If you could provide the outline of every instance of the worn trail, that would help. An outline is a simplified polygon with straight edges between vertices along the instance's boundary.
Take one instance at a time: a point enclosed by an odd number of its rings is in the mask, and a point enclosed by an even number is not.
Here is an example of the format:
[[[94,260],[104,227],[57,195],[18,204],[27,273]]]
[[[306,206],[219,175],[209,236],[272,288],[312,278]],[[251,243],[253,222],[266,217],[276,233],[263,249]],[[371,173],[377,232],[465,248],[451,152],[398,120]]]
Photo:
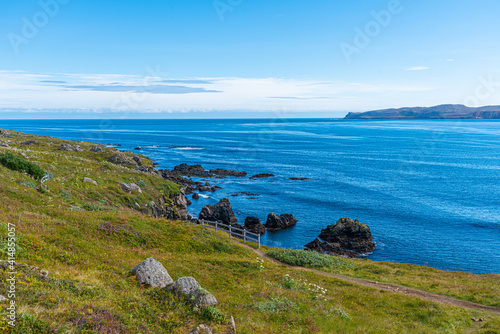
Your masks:
[[[259,250],[244,244],[241,245],[251,250],[259,256],[275,263],[281,265],[298,270],[311,272],[349,282],[350,283],[372,288],[384,290],[399,293],[401,293],[435,302],[463,308],[476,309],[491,313],[500,314],[500,307],[487,306],[470,302],[457,299],[444,295],[401,286],[388,283],[380,283],[363,279],[350,277],[342,275],[329,273],[313,269],[294,266],[281,262],[271,257]]]

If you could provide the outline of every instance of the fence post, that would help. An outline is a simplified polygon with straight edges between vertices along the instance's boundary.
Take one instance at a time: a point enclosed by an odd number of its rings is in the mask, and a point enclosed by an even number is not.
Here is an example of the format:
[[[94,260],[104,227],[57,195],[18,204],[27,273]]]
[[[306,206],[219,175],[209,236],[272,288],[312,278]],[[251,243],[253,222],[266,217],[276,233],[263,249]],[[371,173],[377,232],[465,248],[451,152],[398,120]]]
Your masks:
[[[246,231],[245,229],[243,233],[244,237],[244,242],[246,242]]]
[[[260,238],[261,240],[261,235],[259,233],[258,238],[258,247],[260,250],[260,243],[261,245]]]
[[[231,238],[232,234],[232,229],[230,223],[229,225],[229,238]]]
[[[217,233],[218,229],[218,221],[216,221],[215,224],[215,230]]]

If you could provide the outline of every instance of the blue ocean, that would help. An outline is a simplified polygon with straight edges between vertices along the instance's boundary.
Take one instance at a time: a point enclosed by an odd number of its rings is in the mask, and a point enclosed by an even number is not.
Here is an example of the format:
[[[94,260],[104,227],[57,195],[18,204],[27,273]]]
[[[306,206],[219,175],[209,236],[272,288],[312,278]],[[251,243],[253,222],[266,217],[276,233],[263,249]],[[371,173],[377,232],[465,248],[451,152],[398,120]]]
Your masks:
[[[249,172],[246,178],[213,179],[209,182],[224,188],[214,193],[205,193],[188,208],[195,217],[205,204],[214,204],[224,197],[229,198],[241,224],[247,216],[255,216],[265,222],[268,212],[293,214],[298,220],[297,225],[289,229],[265,234],[263,241],[265,245],[300,249],[319,235],[321,229],[343,217],[357,219],[370,227],[376,242],[376,250],[367,257],[376,261],[390,261],[426,265],[441,269],[483,273],[500,273],[500,121],[479,120],[415,120],[373,121],[329,119],[292,119],[252,120],[23,120],[0,121],[0,127],[25,132],[74,140],[85,140],[107,144],[121,144],[120,150],[131,150],[140,145],[143,153],[160,164],[157,168],[170,169],[181,163],[202,164],[206,169],[223,168]],[[257,173],[272,173],[276,177],[256,180],[248,178]],[[254,195],[231,196],[245,191]],[[310,181],[296,181],[289,178],[308,178]]]

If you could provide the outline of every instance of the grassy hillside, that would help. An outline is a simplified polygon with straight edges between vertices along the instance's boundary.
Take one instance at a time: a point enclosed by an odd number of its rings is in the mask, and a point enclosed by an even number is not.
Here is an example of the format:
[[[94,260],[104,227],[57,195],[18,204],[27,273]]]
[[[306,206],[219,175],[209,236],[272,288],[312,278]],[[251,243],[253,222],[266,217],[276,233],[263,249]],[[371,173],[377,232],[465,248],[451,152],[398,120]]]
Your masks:
[[[219,334],[229,331],[228,317],[233,316],[239,333],[500,333],[500,317],[493,314],[443,305],[397,293],[363,287],[314,273],[295,270],[264,260],[257,259],[255,254],[221,232],[217,233],[189,223],[148,217],[150,201],[179,192],[179,187],[156,176],[109,162],[109,158],[115,153],[111,148],[96,153],[88,150],[96,144],[69,142],[51,138],[10,132],[13,138],[0,137],[4,141],[10,140],[9,148],[0,148],[0,153],[9,152],[16,156],[35,163],[54,176],[48,183],[49,193],[37,189],[39,182],[26,174],[0,166],[0,252],[5,260],[8,252],[8,227],[15,225],[18,242],[16,250],[17,274],[16,280],[17,326],[12,330],[3,315],[0,321],[0,332],[13,333],[187,333],[200,324],[207,324]],[[417,287],[488,305],[499,305],[499,276],[444,272],[424,267],[359,260],[336,259],[335,264],[323,270],[359,277]],[[220,302],[216,308],[196,309],[188,301],[157,288],[149,289],[138,285],[135,278],[128,275],[130,269],[148,257],[153,257],[163,264],[174,280],[183,276],[192,276]],[[9,269],[4,265],[0,272],[0,294],[7,297]],[[127,194],[118,185],[123,182],[141,184],[142,193]],[[62,142],[81,145],[83,152],[61,151],[59,147]],[[103,222],[111,222],[116,231],[99,229]],[[20,142],[35,139],[39,144],[23,146]],[[98,185],[82,182],[84,177],[92,178]],[[2,313],[6,314],[8,302],[0,303]],[[484,322],[471,322],[470,317],[485,318]],[[142,164],[151,165],[151,160],[141,156]]]

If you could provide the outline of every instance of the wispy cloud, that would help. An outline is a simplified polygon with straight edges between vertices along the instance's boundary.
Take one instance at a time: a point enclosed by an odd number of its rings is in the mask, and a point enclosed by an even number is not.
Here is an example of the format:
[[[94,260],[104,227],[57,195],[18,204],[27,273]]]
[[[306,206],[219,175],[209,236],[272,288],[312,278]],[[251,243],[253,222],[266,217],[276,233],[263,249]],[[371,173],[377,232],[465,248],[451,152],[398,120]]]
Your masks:
[[[61,87],[71,90],[83,90],[105,92],[122,92],[139,93],[162,94],[179,94],[202,93],[217,93],[221,91],[209,90],[203,88],[195,87],[182,86],[166,85],[154,85],[132,86],[121,85],[114,83],[110,85],[73,85],[75,86],[67,85]]]
[[[228,77],[170,78],[153,75],[144,77],[137,75],[109,74],[86,74],[64,73],[39,75],[20,71],[0,71],[0,108],[15,108],[27,110],[94,110],[128,110],[140,112],[149,112],[232,111],[244,110],[249,111],[273,111],[278,110],[301,111],[363,110],[387,107],[387,100],[397,105],[410,103],[408,97],[415,96],[416,103],[421,101],[422,97],[419,93],[434,90],[432,86],[413,84],[401,84],[308,80],[301,80],[286,78],[250,78]],[[401,103],[396,102],[395,96],[400,97]]]
[[[421,66],[417,66],[406,68],[407,71],[419,71],[431,69],[429,68],[431,67],[423,65]]]

